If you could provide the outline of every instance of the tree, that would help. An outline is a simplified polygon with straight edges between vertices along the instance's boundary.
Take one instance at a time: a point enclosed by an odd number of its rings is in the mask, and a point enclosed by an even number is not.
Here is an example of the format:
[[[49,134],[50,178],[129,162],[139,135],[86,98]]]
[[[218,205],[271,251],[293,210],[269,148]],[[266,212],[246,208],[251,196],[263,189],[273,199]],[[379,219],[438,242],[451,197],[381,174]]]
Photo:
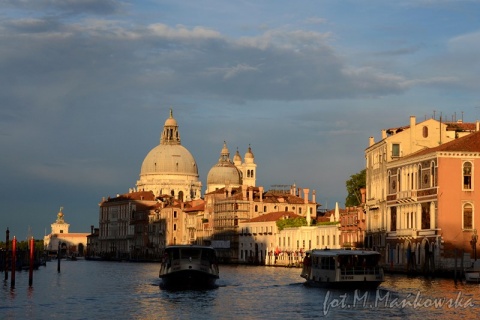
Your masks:
[[[358,206],[361,202],[361,196],[360,189],[366,187],[366,169],[363,169],[358,173],[350,176],[350,179],[346,181],[347,197],[346,196],[345,206],[349,207],[354,206]]]

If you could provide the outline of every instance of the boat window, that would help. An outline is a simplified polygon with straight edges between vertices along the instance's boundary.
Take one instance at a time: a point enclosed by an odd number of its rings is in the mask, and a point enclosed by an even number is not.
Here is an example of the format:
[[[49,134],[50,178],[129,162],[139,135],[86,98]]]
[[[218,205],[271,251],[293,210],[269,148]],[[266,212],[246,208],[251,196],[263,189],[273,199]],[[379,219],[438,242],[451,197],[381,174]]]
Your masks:
[[[187,248],[181,250],[181,258],[183,259],[187,259],[191,257],[193,259],[200,259],[201,255],[201,249],[193,248]]]

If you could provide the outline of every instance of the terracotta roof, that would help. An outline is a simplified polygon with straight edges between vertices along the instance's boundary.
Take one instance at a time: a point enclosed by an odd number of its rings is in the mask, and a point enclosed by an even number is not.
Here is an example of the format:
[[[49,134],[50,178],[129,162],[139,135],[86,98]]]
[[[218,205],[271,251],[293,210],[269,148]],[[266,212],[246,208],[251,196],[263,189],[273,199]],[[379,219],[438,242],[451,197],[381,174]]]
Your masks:
[[[205,203],[204,202],[202,203],[197,205],[189,208],[185,208],[184,211],[185,212],[203,211],[204,211],[205,207]]]
[[[246,222],[260,222],[277,221],[284,218],[288,218],[289,219],[293,218],[297,218],[302,217],[292,212],[284,211],[280,212],[273,212],[265,214],[249,220]]]
[[[118,201],[135,200],[154,201],[155,199],[153,192],[149,191],[141,191],[137,192],[133,192],[120,195],[116,197],[112,198],[109,197],[107,200],[109,202]]]

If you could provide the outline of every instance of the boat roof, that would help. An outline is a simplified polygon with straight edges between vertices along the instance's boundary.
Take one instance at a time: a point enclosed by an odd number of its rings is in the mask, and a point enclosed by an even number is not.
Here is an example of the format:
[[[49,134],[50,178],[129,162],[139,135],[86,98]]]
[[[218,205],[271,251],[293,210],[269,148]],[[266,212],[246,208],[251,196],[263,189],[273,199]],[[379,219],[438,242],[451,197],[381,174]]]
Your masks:
[[[348,255],[380,255],[380,253],[376,251],[364,250],[355,250],[335,249],[314,249],[312,250],[306,251],[312,255],[321,256],[329,256]]]

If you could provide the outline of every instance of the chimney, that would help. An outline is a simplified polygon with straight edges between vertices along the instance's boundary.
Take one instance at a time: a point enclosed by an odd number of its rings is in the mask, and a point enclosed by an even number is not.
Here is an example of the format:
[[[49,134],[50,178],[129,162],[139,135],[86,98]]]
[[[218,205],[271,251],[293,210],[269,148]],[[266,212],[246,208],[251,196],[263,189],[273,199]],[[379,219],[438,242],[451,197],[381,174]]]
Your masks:
[[[248,195],[249,201],[253,201],[253,195],[254,191],[253,193],[253,188],[249,187],[251,188],[248,188]]]
[[[369,146],[371,146],[375,144],[374,137],[370,136],[372,137],[369,137]]]
[[[382,140],[386,138],[387,138],[387,136],[386,129],[382,129],[381,132],[381,136]]]
[[[315,203],[316,203],[316,190],[313,190],[312,193],[312,202]]]
[[[263,202],[263,194],[264,188],[260,186],[259,188],[260,202]]]
[[[303,189],[304,193],[304,203],[306,204],[308,203],[309,189],[307,188],[305,188]]]
[[[410,116],[410,128],[411,130],[415,128],[416,122],[416,117],[414,116]]]
[[[91,234],[94,234],[94,227],[95,226],[91,225]]]
[[[480,131],[480,122],[478,119],[476,122],[476,132]]]

